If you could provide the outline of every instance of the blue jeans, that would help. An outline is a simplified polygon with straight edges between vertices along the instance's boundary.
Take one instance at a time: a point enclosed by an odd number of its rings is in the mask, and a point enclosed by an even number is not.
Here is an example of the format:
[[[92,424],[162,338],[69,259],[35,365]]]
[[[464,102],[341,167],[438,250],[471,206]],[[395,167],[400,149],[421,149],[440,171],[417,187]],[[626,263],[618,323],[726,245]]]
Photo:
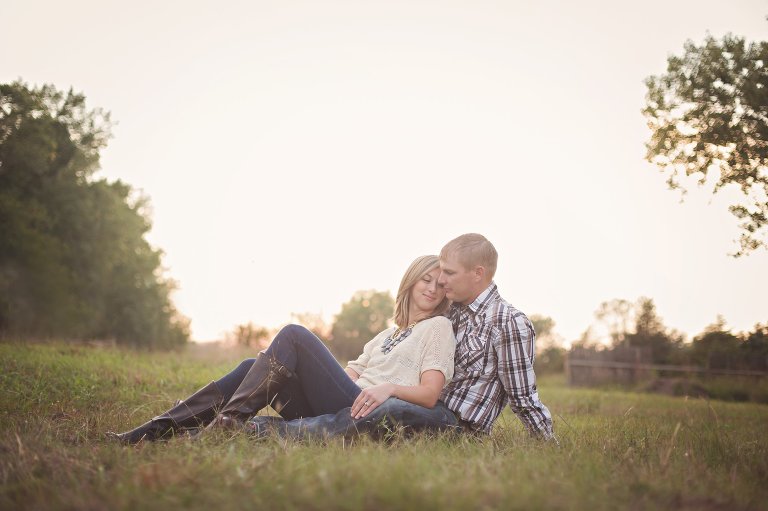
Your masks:
[[[268,396],[270,404],[286,419],[295,419],[335,413],[342,409],[350,407],[361,390],[349,377],[321,340],[304,327],[297,325],[288,325],[278,333],[264,354],[273,357],[295,375],[287,383]],[[227,401],[233,395],[256,359],[245,359],[239,366],[216,382]]]
[[[296,376],[269,396],[270,405],[286,420],[278,421],[265,417],[253,417],[250,427],[271,423],[280,435],[298,438],[309,437],[321,437],[367,433],[377,434],[401,426],[410,431],[427,429],[436,431],[457,428],[458,423],[453,413],[440,401],[431,409],[420,406],[395,398],[388,399],[367,416],[356,420],[351,417],[351,406],[361,390],[349,377],[324,344],[306,328],[296,325],[287,325],[277,335],[264,354],[274,357]],[[246,359],[234,370],[216,382],[228,400],[232,396],[256,359]]]
[[[427,408],[392,397],[388,399],[367,416],[359,419],[352,419],[349,406],[333,414],[328,414],[292,420],[276,420],[272,417],[255,416],[246,423],[246,430],[260,437],[265,436],[273,431],[280,436],[298,439],[313,438],[326,438],[336,436],[344,436],[349,437],[364,433],[380,436],[401,427],[407,432],[424,431],[462,430],[454,414],[439,400],[433,409]]]

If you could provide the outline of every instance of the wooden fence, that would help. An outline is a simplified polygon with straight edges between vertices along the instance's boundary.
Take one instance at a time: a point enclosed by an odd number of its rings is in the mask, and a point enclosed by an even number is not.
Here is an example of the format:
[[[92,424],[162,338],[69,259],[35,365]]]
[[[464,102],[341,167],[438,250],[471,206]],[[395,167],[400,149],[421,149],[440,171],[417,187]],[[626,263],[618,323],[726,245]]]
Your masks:
[[[691,366],[656,364],[651,363],[651,351],[647,348],[622,347],[600,351],[583,348],[573,348],[566,356],[565,367],[568,383],[575,386],[589,386],[605,384],[616,384],[629,385],[653,380],[659,378],[702,376],[725,376],[754,379],[768,378],[768,373],[760,371],[721,369],[713,369]]]

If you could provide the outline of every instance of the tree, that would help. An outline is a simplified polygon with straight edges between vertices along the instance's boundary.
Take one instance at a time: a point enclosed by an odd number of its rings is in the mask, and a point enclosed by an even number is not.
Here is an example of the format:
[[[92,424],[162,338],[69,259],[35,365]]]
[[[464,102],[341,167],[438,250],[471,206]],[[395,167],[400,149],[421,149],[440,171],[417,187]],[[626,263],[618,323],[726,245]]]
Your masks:
[[[647,159],[667,173],[669,188],[685,190],[681,182],[681,175],[698,177],[699,186],[714,180],[714,193],[728,185],[735,185],[741,190],[742,200],[730,206],[730,210],[741,222],[740,248],[735,255],[740,256],[762,247],[768,248],[768,68],[768,42],[763,41],[747,44],[743,38],[727,35],[721,41],[707,35],[703,45],[697,46],[690,40],[685,43],[683,56],[669,56],[666,73],[647,78],[646,106],[643,112],[653,133],[647,145]]]
[[[669,332],[658,315],[653,299],[643,297],[638,300],[636,307],[635,326],[634,332],[628,333],[625,338],[624,344],[631,347],[643,347],[650,348],[652,360],[656,363],[672,363],[677,361],[682,342],[682,338]]]
[[[68,179],[82,183],[99,168],[99,151],[105,147],[111,135],[111,122],[109,114],[100,109],[88,110],[85,105],[85,96],[70,89],[66,94],[49,85],[31,89],[22,82],[18,81],[10,84],[0,84],[0,158],[1,176],[6,186],[12,186],[23,194],[30,194],[47,180],[54,178]]]
[[[740,345],[741,357],[743,361],[742,367],[747,369],[763,371],[768,371],[768,323],[763,325],[756,324],[753,332],[744,334],[744,342]]]
[[[653,300],[649,298],[640,297],[635,304],[621,298],[601,303],[595,314],[600,330],[607,330],[610,338],[612,348],[625,347],[646,348],[650,349],[652,360],[657,363],[671,363],[679,361],[683,339],[681,335],[667,329],[658,315]],[[593,331],[589,328],[584,334],[582,340],[575,344],[580,346],[587,347]]]
[[[715,323],[707,327],[703,333],[695,337],[691,346],[691,357],[694,364],[711,369],[733,369],[739,367],[739,353],[740,341],[738,337],[725,328],[725,321],[722,317],[718,317]]]
[[[0,84],[0,235],[0,332],[51,333],[68,323],[67,334],[78,320],[83,307],[73,295],[73,288],[78,284],[66,260],[70,243],[56,231],[72,224],[63,214],[82,205],[72,193],[98,166],[99,150],[105,146],[110,134],[109,116],[98,110],[87,111],[83,96],[70,92],[65,94],[48,85],[29,90],[22,82],[10,84]],[[51,200],[66,207],[65,212],[51,205]]]
[[[251,347],[264,347],[268,346],[273,337],[273,332],[265,327],[256,325],[249,321],[248,323],[237,325],[233,330],[225,336],[226,340],[242,346]]]
[[[379,292],[371,290],[356,292],[349,302],[342,305],[341,312],[335,316],[328,345],[331,350],[337,358],[343,361],[354,360],[362,351],[365,344],[381,331],[386,329],[394,311],[394,300],[388,292]]]
[[[291,313],[291,322],[304,326],[319,338],[324,341],[329,338],[331,331],[331,326],[326,323],[321,314],[308,312],[302,313]]]
[[[87,110],[83,94],[61,92],[49,85],[31,89],[21,82],[0,85],[0,336],[80,338],[112,338],[119,342],[146,346],[169,347],[188,341],[188,321],[177,312],[169,298],[175,283],[164,277],[161,265],[162,252],[150,246],[144,237],[152,225],[146,214],[148,199],[139,195],[127,184],[92,178],[99,165],[99,153],[111,136],[109,115],[99,110]]]
[[[554,331],[555,321],[550,317],[538,314],[534,314],[529,317],[529,319],[533,326],[536,336],[537,350],[550,345],[554,342]]]
[[[551,345],[540,352],[535,359],[535,367],[537,374],[541,374],[562,373],[565,368],[565,363],[566,351],[564,347]]]
[[[606,329],[611,341],[611,345],[616,346],[622,344],[626,336],[630,330],[630,326],[632,322],[632,316],[634,309],[634,305],[628,301],[623,299],[615,299],[610,301],[602,302],[597,310],[594,314],[599,323]]]

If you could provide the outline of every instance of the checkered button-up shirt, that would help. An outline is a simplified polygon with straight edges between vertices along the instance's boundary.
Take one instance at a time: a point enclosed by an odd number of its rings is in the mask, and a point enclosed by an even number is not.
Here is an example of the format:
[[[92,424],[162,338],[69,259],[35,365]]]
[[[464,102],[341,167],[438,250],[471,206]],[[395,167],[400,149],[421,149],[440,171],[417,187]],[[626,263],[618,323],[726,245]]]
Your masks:
[[[526,316],[503,300],[499,294],[494,282],[468,306],[454,304],[447,314],[453,324],[457,339],[454,377],[442,391],[441,400],[474,430],[490,433],[494,422],[507,403],[530,433],[547,439],[553,436],[552,421],[549,409],[539,400],[533,366],[535,333],[532,325]]]

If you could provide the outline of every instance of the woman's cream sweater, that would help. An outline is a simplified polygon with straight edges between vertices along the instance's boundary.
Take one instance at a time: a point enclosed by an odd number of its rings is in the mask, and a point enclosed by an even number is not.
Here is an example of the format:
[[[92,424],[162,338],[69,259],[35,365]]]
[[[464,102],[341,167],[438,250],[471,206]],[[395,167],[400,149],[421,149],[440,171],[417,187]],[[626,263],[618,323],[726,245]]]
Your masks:
[[[365,345],[363,352],[357,359],[348,363],[347,367],[357,372],[360,376],[356,383],[363,388],[387,382],[399,385],[414,386],[419,385],[421,373],[428,370],[438,370],[445,374],[446,385],[453,376],[454,368],[455,338],[451,322],[446,317],[438,316],[417,323],[408,337],[399,342],[389,353],[383,353],[381,347],[387,337],[396,331],[394,327],[384,330]]]

